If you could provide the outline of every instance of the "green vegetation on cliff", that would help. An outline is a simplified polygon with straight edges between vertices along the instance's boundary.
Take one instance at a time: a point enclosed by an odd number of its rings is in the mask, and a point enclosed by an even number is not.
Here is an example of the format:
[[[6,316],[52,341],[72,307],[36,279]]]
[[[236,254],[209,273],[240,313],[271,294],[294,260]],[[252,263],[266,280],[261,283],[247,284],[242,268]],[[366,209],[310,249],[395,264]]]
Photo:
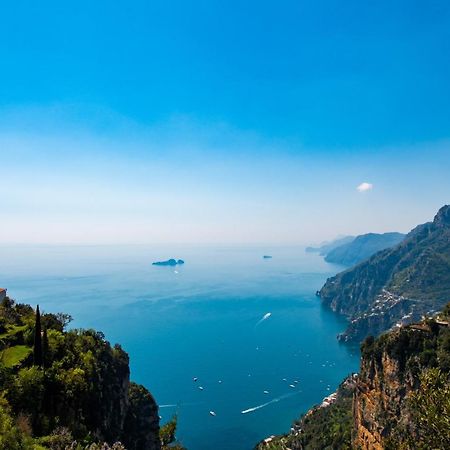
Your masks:
[[[7,297],[0,303],[0,450],[29,449],[96,449],[97,445],[110,444],[114,449],[143,450],[160,449],[158,408],[151,394],[143,387],[129,381],[129,364],[128,356],[119,345],[111,346],[102,333],[91,330],[64,330],[71,317],[61,314],[40,314],[27,305],[18,304]]]
[[[387,449],[450,449],[450,313],[448,305],[437,319],[430,319],[384,334],[379,339],[367,338],[362,346],[362,360],[357,393],[355,399],[355,443],[361,445],[367,441]]]
[[[329,279],[320,291],[320,296],[325,304],[335,311],[348,317],[350,321],[349,327],[341,337],[345,340],[361,340],[368,335],[377,335],[400,323],[405,324],[420,320],[422,316],[441,310],[450,298],[450,206],[444,206],[438,212],[433,222],[418,226],[397,246],[377,253],[366,261]]]
[[[290,433],[280,436],[271,437],[258,444],[257,450],[313,450],[317,449],[340,450],[346,449],[363,450],[385,449],[390,450],[444,450],[450,447],[450,303],[436,318],[409,325],[382,335],[378,338],[368,337],[361,346],[361,369],[359,375],[347,378],[340,386],[332,400],[314,407],[294,423]]]
[[[256,450],[315,450],[319,449],[326,450],[350,450],[352,447],[352,425],[353,421],[352,412],[352,400],[355,387],[355,376],[349,376],[339,387],[336,393],[332,395],[329,399],[321,405],[315,406],[294,423],[291,429],[291,432],[285,435],[269,438],[257,445]]]

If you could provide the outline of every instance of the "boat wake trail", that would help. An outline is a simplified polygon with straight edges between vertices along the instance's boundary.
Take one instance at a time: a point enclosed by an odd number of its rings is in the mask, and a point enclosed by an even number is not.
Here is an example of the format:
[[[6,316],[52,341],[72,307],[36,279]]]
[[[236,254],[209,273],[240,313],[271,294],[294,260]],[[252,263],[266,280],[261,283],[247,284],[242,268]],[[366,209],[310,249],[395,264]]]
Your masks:
[[[270,405],[274,403],[276,403],[285,399],[291,397],[300,393],[300,391],[292,393],[283,395],[279,397],[273,399],[267,402],[257,406],[241,411],[241,414],[245,414],[250,413],[263,408]]]
[[[270,313],[267,313],[256,323],[255,328],[263,322],[268,319],[269,319],[272,314],[272,313],[268,312]]]
[[[201,404],[203,404],[203,402],[193,402],[189,403],[171,404],[167,404],[159,405],[159,408],[173,408],[178,407],[193,406],[197,406]]]

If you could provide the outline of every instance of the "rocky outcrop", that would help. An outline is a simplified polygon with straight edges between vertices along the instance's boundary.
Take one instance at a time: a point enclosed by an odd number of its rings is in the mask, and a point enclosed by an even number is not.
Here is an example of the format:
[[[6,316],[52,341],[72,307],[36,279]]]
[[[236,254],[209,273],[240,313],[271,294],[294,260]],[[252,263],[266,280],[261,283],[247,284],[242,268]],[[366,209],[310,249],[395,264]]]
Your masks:
[[[128,394],[129,405],[124,425],[124,431],[122,441],[128,450],[156,450],[160,448],[158,407],[152,395],[142,386],[132,382],[129,387]]]
[[[367,450],[384,450],[384,437],[388,435],[397,424],[398,418],[401,417],[403,400],[410,388],[406,382],[401,380],[398,362],[384,352],[378,365],[372,360],[362,360],[361,373],[355,394],[353,407],[354,417],[355,447]]]
[[[119,441],[123,443],[128,450],[160,450],[158,407],[154,399],[147,389],[130,381],[129,359],[127,354],[117,344],[113,349],[104,339],[102,334],[88,330],[77,332],[80,340],[87,336],[92,339],[96,349],[96,363],[92,365],[93,369],[86,381],[90,383],[90,387],[87,393],[80,392],[78,399],[72,399],[68,392],[69,379],[53,393],[51,386],[46,386],[47,405],[43,406],[42,411],[53,421],[55,417],[60,424],[71,430],[75,437],[80,437],[88,433],[94,436],[97,441],[111,444]],[[73,363],[73,367],[66,369],[67,374],[79,370],[85,370]],[[78,346],[82,343],[74,341],[74,345]],[[87,357],[82,352],[79,357]]]
[[[128,450],[160,450],[158,407],[153,397],[144,387],[130,382],[129,356],[119,345],[111,346],[102,333],[94,330],[73,329],[65,332],[65,315],[46,314],[40,315],[29,305],[17,304],[6,296],[0,303],[0,323],[2,334],[0,345],[0,414],[9,417],[12,424],[21,419],[26,433],[15,429],[16,438],[31,442],[22,449],[41,448],[54,448],[55,438],[59,442],[64,438],[66,443],[72,439],[78,443],[89,442],[111,445],[119,441],[125,443]],[[39,361],[33,355],[39,347],[41,354]],[[43,334],[33,332],[40,329],[42,321]],[[0,442],[6,436],[0,429]],[[32,435],[35,442],[31,441],[28,435]],[[62,444],[57,448],[66,448]]]
[[[169,259],[169,260],[153,262],[152,265],[159,266],[173,266],[180,265],[184,264],[184,260],[178,259],[179,260],[173,259]]]
[[[421,388],[421,377],[429,368],[436,368],[447,374],[450,368],[448,363],[450,331],[447,321],[429,321],[408,326],[387,334],[376,340],[369,338],[363,345],[360,372],[356,386],[353,403],[353,448],[364,450],[380,450],[388,448],[411,448],[411,442],[422,442],[428,438],[419,428],[421,418],[427,414],[426,408],[418,411],[413,409],[411,399]],[[428,448],[417,444],[417,448]],[[450,428],[446,433],[450,434]]]

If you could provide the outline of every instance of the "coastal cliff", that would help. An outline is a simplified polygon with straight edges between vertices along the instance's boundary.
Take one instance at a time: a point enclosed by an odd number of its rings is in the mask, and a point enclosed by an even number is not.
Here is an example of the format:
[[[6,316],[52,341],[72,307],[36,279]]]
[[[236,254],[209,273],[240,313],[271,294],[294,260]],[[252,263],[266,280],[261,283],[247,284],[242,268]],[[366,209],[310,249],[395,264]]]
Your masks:
[[[387,333],[376,339],[368,337],[361,347],[361,360],[360,373],[349,377],[342,383],[336,393],[324,399],[321,405],[315,406],[294,423],[289,433],[282,436],[271,436],[257,445],[257,450],[284,450],[343,449],[366,450],[408,450],[445,449],[450,448],[450,305],[435,319],[430,319]]]
[[[329,279],[319,293],[324,304],[349,319],[349,327],[339,338],[346,341],[362,339],[360,373],[345,380],[336,392],[311,409],[294,423],[289,433],[282,436],[271,436],[257,445],[258,450],[352,449],[357,450],[406,450],[449,449],[450,443],[450,304],[446,304],[450,298],[450,206],[446,205],[439,210],[432,222],[420,225],[410,232],[402,242],[393,248],[380,251],[366,261]]]
[[[303,450],[334,449],[347,450],[351,449],[352,437],[352,425],[353,421],[352,410],[352,402],[357,376],[352,374],[343,381],[336,392],[323,399],[322,403],[313,407],[298,420],[294,422],[289,433],[279,436],[270,436],[259,443],[254,450]]]
[[[450,401],[448,397],[450,364],[450,330],[447,316],[441,321],[428,320],[418,324],[408,326],[382,336],[378,339],[368,338],[362,346],[361,368],[355,393],[353,407],[354,429],[354,447],[369,450],[408,448],[426,449],[431,448],[441,449],[450,448]]]
[[[377,335],[391,328],[420,320],[422,316],[432,314],[442,309],[450,297],[450,206],[446,205],[439,210],[433,222],[420,225],[410,232],[402,242],[395,247],[380,251],[367,260],[354,267],[329,278],[319,293],[323,303],[334,311],[348,318],[350,323],[346,331],[339,338],[345,341],[360,341],[369,334]]]
[[[40,314],[39,309],[35,312],[29,305],[17,304],[6,296],[0,303],[0,419],[0,448],[10,449],[83,448],[98,445],[112,445],[114,449],[143,450],[160,450],[158,405],[145,387],[130,382],[129,357],[119,345],[111,346],[102,333],[92,330],[64,330],[70,318],[63,314]]]

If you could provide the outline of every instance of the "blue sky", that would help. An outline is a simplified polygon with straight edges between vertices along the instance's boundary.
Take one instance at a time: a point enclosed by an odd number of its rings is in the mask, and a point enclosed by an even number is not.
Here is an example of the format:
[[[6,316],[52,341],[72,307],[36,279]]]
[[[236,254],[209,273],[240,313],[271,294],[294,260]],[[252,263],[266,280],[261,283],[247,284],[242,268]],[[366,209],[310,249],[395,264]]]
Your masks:
[[[0,7],[0,131],[2,230],[0,242],[82,242],[97,243],[160,242],[248,242],[309,243],[342,234],[394,230],[406,231],[418,223],[429,220],[442,204],[449,203],[450,181],[450,6],[447,1],[326,1],[236,2],[235,1],[145,1],[9,2]],[[362,193],[355,188],[365,181],[374,188]]]

